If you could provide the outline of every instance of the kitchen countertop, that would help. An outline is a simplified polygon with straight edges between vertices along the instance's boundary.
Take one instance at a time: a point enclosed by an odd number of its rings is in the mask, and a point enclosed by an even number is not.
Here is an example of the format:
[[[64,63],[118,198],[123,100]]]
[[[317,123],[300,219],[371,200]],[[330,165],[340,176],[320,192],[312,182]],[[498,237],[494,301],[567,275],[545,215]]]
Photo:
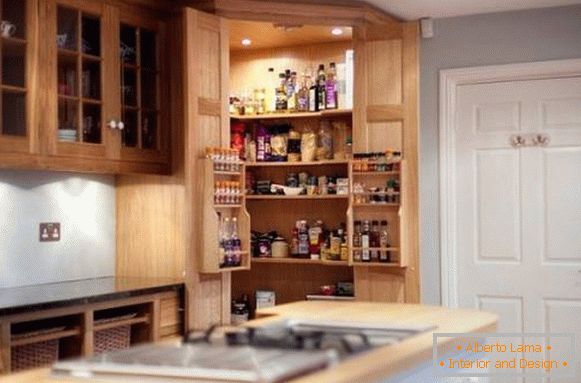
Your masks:
[[[12,288],[0,289],[0,317],[27,312],[105,301],[115,299],[119,299],[177,289],[183,284],[183,280],[167,278],[124,278],[106,277],[99,278]]]
[[[432,359],[433,343],[433,332],[443,333],[458,332],[472,333],[483,332],[494,332],[496,328],[497,316],[493,314],[474,310],[454,309],[433,306],[360,302],[330,302],[306,301],[288,304],[260,310],[258,313],[261,318],[248,324],[255,326],[282,319],[307,319],[349,321],[409,325],[436,325],[436,329],[405,340],[395,345],[381,347],[346,360],[331,369],[325,370],[294,380],[293,383],[312,383],[331,382],[335,383],[370,382],[398,375]],[[48,369],[40,369],[2,378],[4,383],[52,383],[76,380],[50,379]],[[438,344],[439,350],[448,350],[449,343],[443,342]]]

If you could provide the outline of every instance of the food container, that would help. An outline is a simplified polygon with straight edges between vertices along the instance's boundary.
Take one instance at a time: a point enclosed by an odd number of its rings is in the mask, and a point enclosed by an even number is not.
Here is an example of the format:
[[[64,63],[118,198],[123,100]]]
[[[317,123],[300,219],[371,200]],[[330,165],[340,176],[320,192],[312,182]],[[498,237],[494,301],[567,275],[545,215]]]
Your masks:
[[[289,254],[288,245],[286,241],[283,237],[278,237],[272,242],[271,249],[272,257],[275,258],[284,258],[288,257]]]
[[[324,285],[320,286],[320,292],[321,294],[326,296],[330,296],[334,295],[336,290],[336,286],[334,285]]]

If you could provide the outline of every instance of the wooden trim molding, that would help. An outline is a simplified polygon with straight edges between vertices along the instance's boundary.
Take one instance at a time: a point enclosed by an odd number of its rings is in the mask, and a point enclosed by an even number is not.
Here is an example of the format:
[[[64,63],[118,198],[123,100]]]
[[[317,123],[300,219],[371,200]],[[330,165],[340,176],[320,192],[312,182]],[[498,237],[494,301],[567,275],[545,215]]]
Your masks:
[[[452,308],[458,308],[457,262],[458,258],[455,234],[457,224],[456,219],[455,166],[455,147],[454,132],[457,127],[455,119],[457,104],[457,89],[460,85],[491,83],[503,81],[514,81],[535,80],[581,76],[581,59],[551,61],[513,64],[444,70],[440,71],[439,106],[439,129],[440,207],[441,298],[443,305]]]

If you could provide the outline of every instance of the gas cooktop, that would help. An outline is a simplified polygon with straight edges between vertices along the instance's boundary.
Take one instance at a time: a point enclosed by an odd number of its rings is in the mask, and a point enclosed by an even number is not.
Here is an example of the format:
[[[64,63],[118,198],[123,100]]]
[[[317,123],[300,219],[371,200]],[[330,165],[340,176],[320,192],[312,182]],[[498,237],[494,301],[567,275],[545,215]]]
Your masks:
[[[188,334],[182,344],[171,346],[165,345],[144,345],[125,350],[82,359],[58,362],[53,367],[53,375],[83,378],[96,378],[127,381],[170,382],[282,382],[332,366],[341,360],[370,350],[376,347],[391,345],[433,328],[432,326],[404,326],[362,323],[290,320],[259,327],[240,327],[226,330],[213,328],[202,334]]]

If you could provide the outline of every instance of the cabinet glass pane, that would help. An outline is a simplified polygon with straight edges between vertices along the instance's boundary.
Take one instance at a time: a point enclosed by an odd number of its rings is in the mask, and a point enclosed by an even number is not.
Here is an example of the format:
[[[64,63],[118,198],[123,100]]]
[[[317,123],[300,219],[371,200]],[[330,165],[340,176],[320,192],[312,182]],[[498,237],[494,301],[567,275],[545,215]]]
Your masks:
[[[2,94],[2,133],[6,135],[22,136],[26,136],[26,98],[24,93],[16,92],[8,92],[4,91]]]
[[[24,88],[25,86],[26,48],[26,45],[18,43],[10,43],[4,42],[2,49],[2,84],[12,86]]]
[[[77,67],[77,62],[76,57],[72,56],[63,55],[59,55],[58,60],[58,71],[57,75],[58,87],[58,94],[68,96],[77,96],[77,92],[78,88],[77,81],[78,74]]]
[[[149,109],[156,109],[157,105],[157,76],[155,72],[150,72],[142,69],[141,74],[141,107]]]
[[[100,81],[101,77],[100,64],[99,62],[83,61],[83,68],[81,77],[81,81],[82,97],[88,99],[99,100],[101,97]]]
[[[136,70],[127,68],[122,71],[122,98],[123,105],[137,107],[137,75]]]
[[[140,41],[140,50],[141,66],[146,69],[155,70],[157,69],[157,47],[156,36],[155,32],[152,32],[141,28]]]
[[[82,122],[83,134],[83,142],[92,143],[101,143],[101,105],[85,104],[83,106],[83,118]]]
[[[125,126],[123,133],[123,145],[127,147],[136,147],[138,142],[138,128],[137,130],[138,122],[138,115],[137,111],[133,110],[129,110],[125,109],[123,113],[123,119]]]
[[[136,65],[137,53],[137,39],[136,37],[137,33],[136,28],[121,24],[120,33],[120,56],[123,63],[132,65]]]
[[[78,101],[60,98],[58,104],[58,137],[59,141],[74,142],[78,141],[78,130],[79,112]]]
[[[158,49],[157,36],[156,32],[133,26],[121,24],[120,33],[121,42],[120,53],[122,60],[122,83],[121,92],[124,111],[123,119],[125,126],[123,146],[147,149],[158,149],[158,130],[159,96]]]
[[[0,34],[0,58],[1,76],[0,81],[1,105],[1,116],[0,135],[21,136],[27,136],[26,119],[26,64],[26,1],[20,0],[2,0],[0,4],[1,19]]]
[[[153,149],[157,148],[157,113],[153,112],[146,112],[142,114],[142,147],[145,149]]]
[[[100,46],[100,34],[101,36],[100,27],[100,20],[97,18],[84,14],[83,14],[81,22],[82,30],[82,38],[81,43],[82,53],[95,56],[100,56],[101,47]]]
[[[78,11],[62,7],[58,7],[57,12],[57,47],[61,49],[66,49],[78,51],[78,35],[79,13]]]
[[[22,0],[2,0],[2,26],[1,31],[2,37],[7,38],[11,37],[19,39],[26,39],[26,27],[25,23],[26,17],[26,1]]]

